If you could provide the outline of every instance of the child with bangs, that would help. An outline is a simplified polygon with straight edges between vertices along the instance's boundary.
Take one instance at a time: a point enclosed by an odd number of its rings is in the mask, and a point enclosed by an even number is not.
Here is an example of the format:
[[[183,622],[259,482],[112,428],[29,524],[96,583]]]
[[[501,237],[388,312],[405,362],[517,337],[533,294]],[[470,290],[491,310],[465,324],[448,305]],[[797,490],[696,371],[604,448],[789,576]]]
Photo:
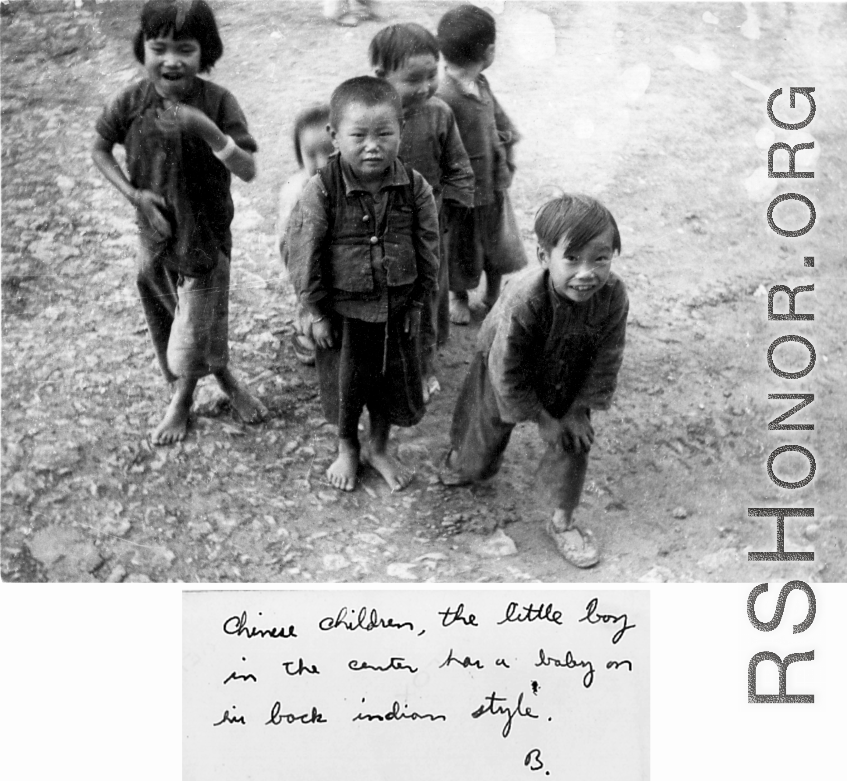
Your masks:
[[[477,341],[477,349],[455,406],[451,431],[451,447],[440,480],[450,487],[491,478],[499,469],[513,429],[518,422],[534,421],[547,448],[541,470],[556,507],[545,528],[562,556],[577,567],[591,567],[599,561],[599,553],[592,533],[572,518],[581,497],[594,433],[590,418],[591,410],[609,409],[623,357],[628,304],[624,283],[611,269],[612,258],[621,252],[621,239],[614,217],[604,205],[588,196],[564,194],[542,206],[535,221],[540,267],[526,270],[512,280],[482,324]]]
[[[399,92],[403,107],[403,124],[399,155],[402,160],[423,175],[433,190],[442,228],[441,255],[437,288],[421,314],[421,354],[424,400],[441,390],[435,369],[436,350],[448,341],[450,324],[448,286],[448,263],[443,238],[443,226],[453,221],[453,213],[467,214],[474,203],[474,174],[450,107],[434,95],[437,86],[439,50],[436,37],[418,23],[390,25],[377,33],[369,47],[370,60],[376,76],[389,82]]]
[[[248,182],[255,176],[256,141],[249,133],[245,116],[231,92],[198,75],[209,71],[224,51],[212,10],[204,0],[149,0],[143,7],[132,51],[147,75],[112,97],[97,121],[92,160],[108,181],[135,207],[140,236],[138,288],[153,345],[163,376],[176,387],[164,418],[150,436],[156,445],[172,444],[185,438],[196,383],[202,376],[213,374],[239,417],[249,423],[259,422],[268,412],[236,379],[228,366],[228,315],[229,273],[232,242],[230,226],[235,211],[230,191],[231,173]],[[127,173],[122,170],[112,151],[116,143],[125,146]]]
[[[307,183],[326,163],[334,150],[328,130],[330,109],[328,104],[318,104],[301,111],[295,118],[293,133],[293,146],[299,169],[280,189],[278,203],[278,212],[276,225],[278,246],[285,270],[288,272],[289,256],[287,237],[288,225],[292,210],[299,200]],[[315,365],[315,346],[311,334],[311,323],[309,314],[298,301],[295,322],[295,332],[292,336],[291,342],[296,358],[305,365]]]

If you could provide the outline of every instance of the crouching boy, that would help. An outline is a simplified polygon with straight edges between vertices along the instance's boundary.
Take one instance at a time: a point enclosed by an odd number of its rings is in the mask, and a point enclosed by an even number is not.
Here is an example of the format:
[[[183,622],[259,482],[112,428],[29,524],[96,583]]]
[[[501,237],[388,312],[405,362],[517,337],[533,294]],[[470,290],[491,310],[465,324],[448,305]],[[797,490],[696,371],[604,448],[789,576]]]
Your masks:
[[[581,496],[594,434],[589,412],[609,408],[623,357],[628,300],[623,281],[611,271],[612,258],[622,250],[618,226],[608,209],[592,197],[565,194],[543,205],[534,221],[541,267],[527,270],[510,282],[481,327],[475,354],[456,403],[451,430],[451,449],[440,478],[445,485],[461,485],[489,478],[497,472],[515,424],[534,420],[547,447],[543,463],[557,465],[545,476],[553,484],[557,508],[545,528],[566,560],[578,567],[592,567],[600,558],[592,532],[572,519]]]

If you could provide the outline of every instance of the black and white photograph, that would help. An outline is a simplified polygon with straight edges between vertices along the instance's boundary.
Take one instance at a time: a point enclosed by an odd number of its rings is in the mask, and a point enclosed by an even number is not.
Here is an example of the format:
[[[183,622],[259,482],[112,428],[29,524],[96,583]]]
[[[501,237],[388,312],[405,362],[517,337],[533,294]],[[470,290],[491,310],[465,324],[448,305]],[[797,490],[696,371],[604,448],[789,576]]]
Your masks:
[[[587,2],[512,0],[0,0],[1,323],[0,602],[4,720],[16,779],[57,776],[202,779],[463,778],[707,779],[764,773],[773,781],[827,773],[836,757],[837,704],[847,695],[842,618],[847,600],[847,467],[844,216],[847,211],[847,4],[806,2]],[[600,654],[595,637],[625,627],[633,615],[632,657]],[[420,684],[421,659],[440,671]],[[496,735],[506,718],[519,741]],[[402,689],[405,676],[427,691]]]
[[[785,521],[785,549],[816,552],[813,565],[794,561],[771,566],[769,576],[844,581],[843,242],[837,240],[844,210],[844,6],[824,4],[493,3],[491,7],[445,3],[191,2],[4,2],[3,6],[3,578],[10,581],[111,582],[688,582],[744,580],[748,552],[774,547],[775,519],[748,516],[747,507],[815,505],[815,514]]]

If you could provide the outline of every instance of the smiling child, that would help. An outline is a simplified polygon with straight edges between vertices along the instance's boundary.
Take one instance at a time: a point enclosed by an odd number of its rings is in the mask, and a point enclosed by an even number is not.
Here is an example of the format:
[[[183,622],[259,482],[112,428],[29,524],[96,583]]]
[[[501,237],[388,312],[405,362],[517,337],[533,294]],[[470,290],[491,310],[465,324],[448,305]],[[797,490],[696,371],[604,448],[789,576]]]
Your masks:
[[[141,9],[140,26],[134,40],[134,53],[147,75],[112,97],[97,121],[92,160],[105,177],[135,208],[141,239],[137,283],[152,343],[163,375],[176,388],[165,416],[150,436],[155,445],[171,444],[185,438],[195,387],[200,377],[213,374],[239,417],[247,422],[259,422],[266,414],[265,407],[236,380],[228,366],[228,307],[233,203],[230,193],[231,173],[248,182],[255,176],[254,152],[258,149],[237,101],[229,91],[197,75],[209,71],[224,51],[213,13],[205,0],[149,0]],[[127,174],[122,170],[112,153],[115,143],[125,146]]]
[[[556,508],[545,528],[563,557],[575,566],[590,567],[600,559],[592,532],[575,524],[573,515],[582,493],[594,432],[590,418],[591,410],[609,409],[623,357],[628,301],[623,281],[611,269],[612,258],[621,252],[620,234],[613,216],[599,201],[587,196],[565,194],[545,204],[537,214],[535,224],[541,267],[528,270],[512,280],[482,325],[477,342],[477,350],[456,403],[451,430],[451,447],[440,480],[451,487],[489,478],[498,471],[515,424],[534,420],[548,449],[541,463],[554,465],[545,476],[554,495]]]

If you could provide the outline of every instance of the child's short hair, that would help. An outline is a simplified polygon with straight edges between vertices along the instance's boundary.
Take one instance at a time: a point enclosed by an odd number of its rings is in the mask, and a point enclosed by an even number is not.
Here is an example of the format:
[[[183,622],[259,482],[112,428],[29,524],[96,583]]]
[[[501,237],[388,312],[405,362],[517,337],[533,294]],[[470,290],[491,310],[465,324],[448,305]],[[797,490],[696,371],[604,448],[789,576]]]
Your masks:
[[[206,0],[147,0],[141,11],[139,28],[134,38],[133,49],[136,58],[140,63],[144,63],[144,45],[146,40],[172,33],[175,40],[194,39],[200,44],[200,72],[207,72],[223,54],[223,46],[214,15]]]
[[[360,103],[368,107],[372,107],[383,104],[390,104],[394,109],[401,124],[403,116],[402,103],[400,96],[391,84],[384,80],[370,76],[360,76],[348,80],[339,85],[333,92],[330,99],[330,116],[329,123],[333,128],[337,128],[345,109],[352,103]]]
[[[581,194],[563,194],[542,206],[536,214],[535,223],[535,232],[540,246],[547,252],[551,251],[564,236],[567,241],[567,252],[578,252],[588,243],[609,227],[613,229],[613,250],[619,254],[621,250],[621,240],[619,230],[613,215],[602,203],[593,197]]]
[[[399,68],[410,58],[414,56],[431,54],[437,62],[439,55],[438,42],[433,34],[420,25],[415,23],[391,25],[380,30],[372,40],[369,47],[369,54],[372,67],[388,73],[394,72]]]
[[[450,10],[443,15],[438,23],[437,38],[440,49],[446,60],[460,66],[465,66],[483,61],[486,49],[496,41],[496,26],[494,18],[490,13],[474,5],[466,4]]]
[[[295,154],[298,165],[302,168],[304,164],[300,140],[300,134],[307,128],[317,126],[324,128],[329,122],[330,112],[330,108],[328,104],[316,104],[300,112],[295,118],[293,132],[293,142]]]

